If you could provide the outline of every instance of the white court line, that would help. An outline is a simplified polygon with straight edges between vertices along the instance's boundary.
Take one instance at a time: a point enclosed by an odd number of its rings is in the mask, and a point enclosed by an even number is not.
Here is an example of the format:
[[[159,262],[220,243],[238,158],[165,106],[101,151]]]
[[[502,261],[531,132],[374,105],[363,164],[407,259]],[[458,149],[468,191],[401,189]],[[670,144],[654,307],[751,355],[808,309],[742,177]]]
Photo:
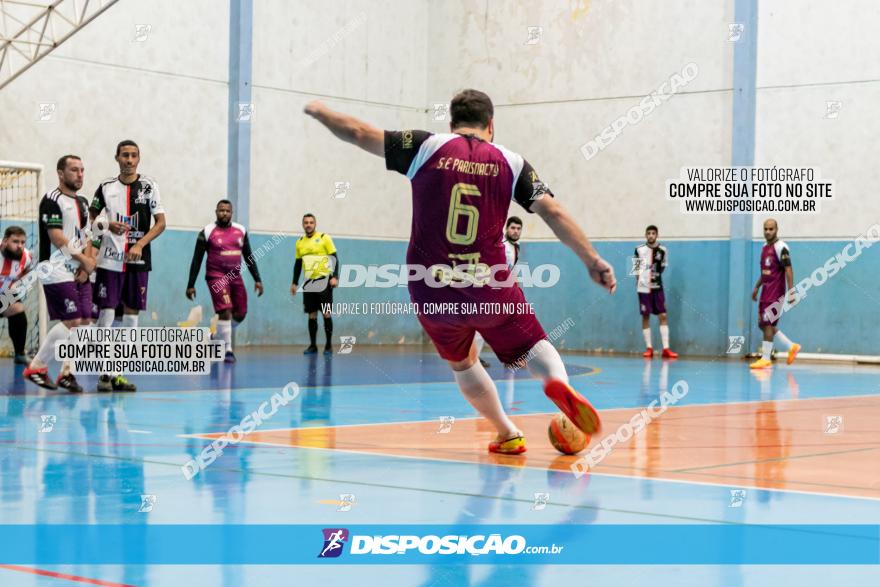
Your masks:
[[[807,402],[834,399],[863,398],[873,398],[880,397],[880,393],[866,394],[809,398],[786,398],[774,400],[759,400],[732,402],[720,402],[700,403],[672,406],[671,408],[680,408],[710,406],[727,406],[787,402]],[[352,424],[342,424],[331,426],[305,427],[295,428],[275,428],[259,429],[259,432],[279,432],[288,431],[332,429],[348,427],[381,426],[393,424],[419,424],[433,422],[440,424],[439,416],[426,420],[393,421]],[[626,410],[636,410],[647,407],[647,405],[638,405],[636,406],[598,409],[599,413]],[[228,431],[219,431],[176,435],[185,438],[198,438],[208,434],[222,434]],[[559,412],[534,412],[519,414],[508,414],[511,417],[543,415],[552,416]],[[456,421],[482,420],[481,415],[471,417],[456,417]]]
[[[766,491],[780,493],[792,493],[810,496],[817,496],[874,501],[880,501],[880,498],[846,495],[816,491],[809,491],[790,489],[769,488],[746,485],[725,484],[633,475],[589,472],[589,476],[609,477],[648,482],[661,482],[721,488],[749,489],[757,491]],[[400,458],[467,465],[484,465],[512,467],[518,469],[528,469],[545,472],[551,470],[561,473],[566,473],[562,470],[526,465],[509,465],[501,463],[483,463],[433,457],[392,454],[383,454],[362,450],[340,449],[306,446],[301,446],[263,441],[252,441],[245,438],[239,444],[246,443],[256,445],[279,447],[283,448],[317,450],[358,455],[363,456]],[[177,435],[189,437],[194,435]],[[408,489],[403,486],[399,489]]]
[[[128,429],[128,432],[136,434],[151,434],[154,432],[150,431],[138,430],[132,429]]]
[[[682,480],[634,475],[589,472],[589,475],[647,481],[654,481],[713,487],[748,489],[781,493],[790,493],[806,495],[875,501],[880,501],[880,498],[846,495],[817,491],[769,488],[750,485],[740,485]],[[475,463],[468,461],[421,456],[390,454],[380,454],[363,450],[341,449],[294,445],[263,441],[248,440],[245,436],[239,443],[295,449],[324,450],[333,452],[380,457],[401,458],[449,463],[503,466],[515,466],[501,463]],[[708,406],[747,405],[774,402],[810,402],[815,400],[842,399],[837,396],[828,398],[797,398],[734,402],[719,402],[703,404],[691,404],[679,407]],[[375,426],[393,424],[418,424],[436,421],[428,420],[339,425],[328,427],[285,428],[260,430],[260,433],[308,430],[315,430],[359,426]],[[206,432],[191,434],[178,434],[182,438],[196,438],[207,440],[203,435],[210,434],[225,434],[225,432]],[[526,468],[545,472],[547,468],[526,465],[521,466],[516,464],[515,468]],[[877,393],[864,395],[842,396],[846,398],[878,397]],[[619,410],[634,410],[645,406],[637,406],[628,408],[611,408],[600,412]],[[540,412],[520,415],[552,415],[557,412]],[[456,420],[468,421],[482,419],[482,417],[464,417]],[[439,424],[439,415],[436,422]]]

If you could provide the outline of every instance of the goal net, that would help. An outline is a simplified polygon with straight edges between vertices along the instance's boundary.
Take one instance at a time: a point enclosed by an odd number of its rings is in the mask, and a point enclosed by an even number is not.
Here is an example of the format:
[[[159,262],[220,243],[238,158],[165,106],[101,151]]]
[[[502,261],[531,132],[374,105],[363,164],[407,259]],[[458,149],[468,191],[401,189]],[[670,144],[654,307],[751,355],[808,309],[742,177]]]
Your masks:
[[[43,166],[34,164],[0,161],[0,239],[9,226],[19,226],[27,232],[26,246],[36,260],[39,256],[38,213],[40,199],[43,193]],[[26,351],[31,354],[35,353],[46,330],[48,320],[43,299],[42,288],[37,278],[21,300],[28,318],[28,332]],[[13,346],[8,334],[8,321],[0,316],[0,356],[7,357],[13,355]],[[0,308],[7,309],[10,299],[6,297],[5,304],[0,300]],[[5,264],[5,259],[0,255],[0,272]],[[0,289],[4,286],[0,280]]]

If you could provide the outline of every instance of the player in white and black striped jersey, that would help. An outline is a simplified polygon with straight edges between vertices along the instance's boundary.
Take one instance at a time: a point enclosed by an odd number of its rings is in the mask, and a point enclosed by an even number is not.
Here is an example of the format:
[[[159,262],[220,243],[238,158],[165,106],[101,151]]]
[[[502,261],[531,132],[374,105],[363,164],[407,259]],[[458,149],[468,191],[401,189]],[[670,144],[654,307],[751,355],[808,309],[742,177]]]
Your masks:
[[[30,364],[31,358],[26,353],[25,348],[28,325],[27,315],[21,300],[26,293],[23,289],[19,287],[22,279],[35,268],[36,264],[32,254],[26,247],[27,233],[21,226],[8,226],[5,231],[0,247],[0,256],[2,256],[2,266],[0,266],[0,296],[4,296],[0,306],[3,310],[1,315],[7,319],[9,336],[13,344],[14,354],[14,364]]]
[[[646,345],[646,349],[642,356],[649,359],[654,355],[650,325],[650,318],[652,314],[658,316],[663,350],[661,355],[663,359],[678,359],[678,354],[670,349],[669,342],[669,330],[662,279],[662,275],[668,264],[668,249],[658,242],[659,231],[656,225],[649,225],[646,229],[646,242],[635,249],[634,256],[634,272],[637,276],[637,288],[644,340]]]
[[[117,145],[115,158],[120,170],[119,175],[101,182],[96,191],[90,207],[90,214],[93,221],[100,216],[106,217],[108,226],[103,235],[97,257],[95,300],[98,307],[97,325],[103,327],[112,326],[117,307],[121,304],[123,308],[122,327],[138,327],[139,312],[146,309],[149,272],[152,268],[150,243],[164,231],[166,223],[158,185],[152,178],[138,173],[140,150],[135,141],[123,140]],[[99,376],[98,391],[136,391],[136,387],[120,374]]]
[[[70,371],[66,363],[58,380],[54,384],[48,374],[48,363],[54,357],[55,343],[67,339],[72,328],[90,323],[92,307],[92,289],[88,278],[95,268],[89,229],[88,201],[77,193],[83,184],[84,168],[80,156],[67,155],[60,158],[57,165],[59,187],[43,196],[39,206],[40,262],[47,262],[45,271],[40,271],[50,320],[60,321],[51,328],[33,360],[23,374],[25,378],[46,389],[64,388],[72,392],[81,392],[82,388]]]

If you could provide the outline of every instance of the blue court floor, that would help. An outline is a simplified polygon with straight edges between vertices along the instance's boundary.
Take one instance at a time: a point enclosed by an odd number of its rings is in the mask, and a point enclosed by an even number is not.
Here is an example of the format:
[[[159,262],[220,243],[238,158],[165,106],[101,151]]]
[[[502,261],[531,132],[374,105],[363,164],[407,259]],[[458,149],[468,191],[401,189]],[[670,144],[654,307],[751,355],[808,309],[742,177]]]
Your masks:
[[[476,415],[457,390],[448,368],[429,348],[354,347],[352,354],[304,357],[298,347],[239,348],[237,365],[215,365],[210,376],[129,378],[140,387],[136,394],[94,394],[94,378],[81,377],[88,393],[77,396],[43,392],[21,380],[21,367],[0,363],[0,524],[158,524],[310,524],[337,527],[353,525],[554,525],[557,544],[591,524],[880,524],[880,500],[869,495],[880,487],[862,486],[863,495],[847,494],[848,479],[829,479],[828,486],[786,487],[783,472],[777,487],[763,489],[749,485],[742,504],[732,507],[732,485],[597,472],[582,478],[530,461],[523,467],[457,458],[426,458],[335,449],[341,431],[356,426],[366,444],[388,440],[370,438],[370,426],[455,420],[455,427]],[[878,566],[620,564],[616,565],[484,564],[351,565],[341,558],[308,565],[0,565],[0,586],[61,585],[213,586],[374,585],[581,585],[722,586],[781,585],[880,585]],[[564,354],[572,382],[601,411],[645,406],[680,379],[687,382],[689,392],[676,407],[774,405],[809,407],[814,400],[873,400],[880,395],[880,368],[799,362],[756,377],[742,360],[681,359],[673,362],[635,358]],[[193,435],[225,432],[292,381],[301,388],[298,397],[261,424],[257,431],[315,428],[305,445],[243,443],[227,448],[221,457],[192,479],[186,479],[180,468],[211,441]],[[502,400],[515,416],[555,412],[536,381],[521,373],[511,380],[491,357]],[[659,540],[650,547],[676,561],[696,544]],[[880,448],[875,435],[861,438],[876,468],[867,478],[878,479]],[[320,549],[320,540],[304,544],[294,540],[281,546],[314,557]],[[240,546],[232,539],[210,546],[220,552],[235,552]],[[532,435],[528,445],[537,452],[549,446],[546,437]],[[643,451],[655,450],[648,435],[635,443]],[[758,430],[746,430],[741,439],[757,438]],[[784,432],[774,438],[783,445],[792,437]],[[535,493],[549,494],[545,504],[537,503]]]

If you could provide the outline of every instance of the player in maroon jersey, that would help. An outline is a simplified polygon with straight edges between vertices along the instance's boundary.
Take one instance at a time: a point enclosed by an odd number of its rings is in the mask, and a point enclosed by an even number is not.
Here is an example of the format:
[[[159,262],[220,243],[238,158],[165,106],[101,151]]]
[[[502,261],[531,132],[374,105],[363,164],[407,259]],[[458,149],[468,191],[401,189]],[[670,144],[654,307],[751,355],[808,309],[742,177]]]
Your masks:
[[[787,363],[791,364],[802,346],[793,342],[777,327],[781,312],[767,311],[778,302],[784,302],[787,291],[790,305],[795,303],[794,279],[789,250],[785,242],[778,238],[778,225],[775,219],[768,219],[762,224],[766,243],[761,250],[760,263],[761,274],[752,293],[752,299],[757,300],[760,289],[759,314],[759,327],[763,330],[762,357],[749,365],[753,369],[761,369],[771,367],[771,354],[775,340],[779,346],[788,351]]]
[[[250,245],[246,228],[242,225],[232,221],[233,207],[229,200],[223,199],[218,202],[215,211],[216,221],[206,226],[198,235],[191,264],[186,294],[188,299],[193,300],[196,294],[195,283],[205,255],[207,252],[206,278],[211,294],[214,310],[218,314],[217,331],[218,337],[226,343],[225,363],[235,363],[235,358],[232,348],[232,329],[245,319],[247,311],[247,293],[241,273],[242,260],[246,264],[255,282],[254,288],[259,298],[263,292],[263,286]]]
[[[475,90],[463,90],[450,103],[450,133],[436,134],[418,130],[383,131],[358,119],[333,111],[315,100],[306,105],[304,112],[318,120],[339,138],[385,159],[387,169],[404,174],[411,180],[413,213],[407,265],[428,268],[450,266],[478,281],[476,276],[490,267],[497,283],[513,282],[503,287],[456,283],[455,273],[451,280],[429,273],[424,281],[409,281],[410,299],[422,309],[426,304],[459,303],[525,303],[523,292],[510,276],[501,237],[512,198],[529,212],[537,212],[564,244],[578,255],[594,281],[612,293],[617,286],[612,267],[601,259],[573,218],[565,211],[529,163],[516,153],[494,143],[494,108],[488,95]],[[527,364],[532,373],[543,379],[545,393],[582,431],[591,434],[600,429],[600,418],[589,402],[569,386],[565,367],[533,314],[452,315],[419,313],[419,319],[440,354],[450,364],[459,387],[472,406],[495,426],[499,435],[489,446],[489,451],[515,455],[526,450],[524,437],[503,411],[495,384],[477,358],[474,334],[478,330],[504,364]]]

